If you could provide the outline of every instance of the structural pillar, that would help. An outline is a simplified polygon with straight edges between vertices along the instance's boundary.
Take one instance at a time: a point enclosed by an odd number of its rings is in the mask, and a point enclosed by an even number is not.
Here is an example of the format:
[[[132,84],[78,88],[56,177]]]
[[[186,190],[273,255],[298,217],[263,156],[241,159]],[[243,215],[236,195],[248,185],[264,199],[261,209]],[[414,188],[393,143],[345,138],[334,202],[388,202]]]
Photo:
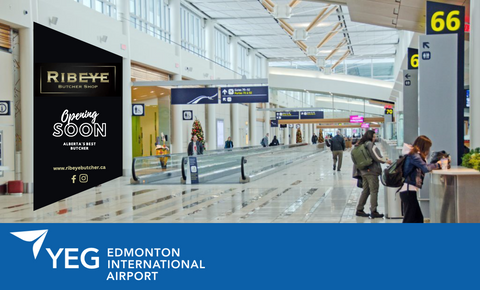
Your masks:
[[[264,111],[264,130],[265,134],[270,132],[270,112],[268,111]],[[265,109],[269,109],[270,108],[270,104],[269,103],[265,103]],[[273,138],[270,135],[269,141]]]
[[[33,28],[25,28],[19,30],[20,44],[20,58],[21,100],[21,126],[22,136],[21,151],[22,149],[21,164],[22,180],[24,184],[24,192],[31,193],[33,192],[33,175],[34,177],[33,166],[34,159],[33,150],[34,139],[33,118],[34,109],[33,102],[33,85],[34,81],[33,76],[33,48]]]
[[[215,150],[217,149],[216,130],[216,106],[218,105],[212,104],[207,104],[209,105],[204,105],[206,106],[207,122],[207,129],[205,133],[206,141],[207,148],[210,150]]]
[[[183,126],[183,106],[179,105],[171,105],[171,124],[172,128],[171,135],[171,153],[181,153],[185,151],[183,147],[183,143],[184,141],[183,137],[184,133]],[[173,80],[182,80],[182,75],[173,75]]]
[[[477,48],[480,48],[480,20],[478,16],[480,12],[480,3],[477,1],[470,1],[470,25],[471,29],[470,36],[470,98],[470,148],[472,149],[480,147],[480,71],[480,53]]]
[[[131,85],[131,57],[130,50],[131,52],[130,37],[130,24],[128,20],[130,15],[129,6],[129,0],[121,0],[119,7],[119,11],[122,21],[122,29],[123,33],[127,38],[127,51],[126,58],[123,58],[123,98],[122,96],[123,104],[123,172],[123,176],[131,176],[132,168],[132,160],[133,156],[132,147],[132,115],[131,111],[132,106]]]
[[[239,115],[239,104],[231,104],[231,115],[232,141],[234,142],[234,146],[239,147],[241,147],[242,141],[241,143],[241,138],[244,138],[239,134],[240,129],[239,120],[240,116]]]
[[[255,103],[250,103],[249,106],[249,137],[250,143],[249,141],[249,146],[255,146],[259,145],[260,141],[257,137],[256,122],[256,108],[257,104]]]

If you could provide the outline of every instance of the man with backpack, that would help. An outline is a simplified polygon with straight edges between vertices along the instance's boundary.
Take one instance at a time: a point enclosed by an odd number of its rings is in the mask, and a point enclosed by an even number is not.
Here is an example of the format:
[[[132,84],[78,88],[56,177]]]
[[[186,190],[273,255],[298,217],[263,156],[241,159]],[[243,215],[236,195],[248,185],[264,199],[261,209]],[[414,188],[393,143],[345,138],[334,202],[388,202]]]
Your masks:
[[[269,137],[269,133],[267,133],[265,137],[262,139],[260,144],[264,147],[265,147],[269,146],[268,137]]]
[[[340,130],[338,130],[337,129],[336,136],[329,140],[330,146],[332,152],[333,160],[333,170],[341,171],[342,162],[343,158],[343,152],[345,149],[345,143],[344,139],[341,135]],[[338,161],[338,167],[337,164],[337,159]]]
[[[362,177],[363,190],[357,206],[356,216],[376,218],[383,218],[383,214],[378,213],[377,209],[378,203],[379,177],[382,173],[381,163],[386,163],[391,164],[392,162],[382,156],[379,149],[375,146],[376,136],[375,131],[369,130],[364,135],[352,151],[351,156],[354,164],[353,173],[354,178]],[[369,196],[370,196],[370,214],[365,213],[364,208],[365,205]]]

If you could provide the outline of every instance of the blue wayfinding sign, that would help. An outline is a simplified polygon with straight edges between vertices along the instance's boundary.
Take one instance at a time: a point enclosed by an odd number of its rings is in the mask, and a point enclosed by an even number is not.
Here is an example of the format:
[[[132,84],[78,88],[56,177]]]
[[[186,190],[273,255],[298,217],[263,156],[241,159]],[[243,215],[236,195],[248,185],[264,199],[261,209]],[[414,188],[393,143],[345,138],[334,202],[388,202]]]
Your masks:
[[[279,120],[272,120],[270,121],[271,127],[278,127],[279,126],[278,121]]]
[[[276,115],[276,119],[279,120],[298,120],[299,118],[299,112],[277,112]]]
[[[256,86],[252,87],[229,87],[221,88],[221,103],[265,103],[269,102],[268,90],[268,86]]]
[[[171,89],[171,105],[184,105],[207,104],[218,104],[218,88],[184,88],[180,89]]]
[[[438,241],[442,243],[431,243],[426,247],[396,247],[389,243],[376,243],[376,251],[390,254],[385,262],[394,261],[397,269],[408,269],[413,261],[406,256],[420,257],[429,266],[422,268],[422,274],[409,277],[409,281],[426,289],[478,289],[478,244],[480,224],[381,224],[373,226],[364,226],[356,224],[275,224],[199,223],[209,217],[209,209],[197,205],[198,200],[189,200],[181,195],[167,202],[180,202],[175,212],[167,213],[158,208],[154,216],[175,218],[177,211],[193,210],[202,216],[196,221],[195,215],[176,224],[166,223],[134,223],[75,223],[71,224],[39,223],[0,223],[0,249],[2,281],[3,289],[44,289],[53,288],[57,285],[68,285],[68,290],[85,289],[143,289],[175,289],[179,290],[200,289],[218,290],[271,289],[351,289],[357,287],[358,281],[365,276],[354,267],[346,266],[345,261],[352,261],[351,251],[344,251],[352,245],[352,236],[375,235],[381,227],[382,239],[407,243],[409,237],[413,237],[420,242]],[[376,285],[387,285],[388,290],[404,289],[403,285],[396,285],[391,282],[399,279],[399,271],[392,271],[391,267],[377,267]],[[356,239],[355,243],[358,248],[368,247],[372,242],[367,239]],[[448,269],[448,274],[440,279],[431,279],[446,270],[445,265],[457,265]],[[263,242],[266,246],[259,246],[251,241],[252,237]],[[241,214],[248,215],[249,210],[232,213],[241,219]],[[227,200],[220,199],[216,202],[223,202],[228,215]],[[250,279],[238,279],[239,273]],[[226,236],[236,237],[224,242]],[[337,238],[326,240],[324,236]],[[313,239],[316,243],[304,243]],[[198,196],[207,199],[216,197]],[[198,223],[183,223],[193,220]],[[344,279],[345,275],[355,279]],[[302,277],[295,280],[289,277]]]
[[[322,111],[303,111],[301,112],[300,113],[300,119],[323,119],[324,117],[324,112]]]

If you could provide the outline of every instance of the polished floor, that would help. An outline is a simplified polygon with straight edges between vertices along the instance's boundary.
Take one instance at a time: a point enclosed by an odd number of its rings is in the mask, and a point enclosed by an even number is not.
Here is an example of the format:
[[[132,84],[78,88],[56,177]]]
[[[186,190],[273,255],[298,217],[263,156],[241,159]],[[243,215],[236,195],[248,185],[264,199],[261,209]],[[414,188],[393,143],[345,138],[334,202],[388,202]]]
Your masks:
[[[401,219],[372,219],[355,216],[356,205],[361,192],[356,186],[356,180],[351,178],[352,164],[349,151],[344,153],[342,172],[332,171],[331,151],[324,151],[303,162],[295,164],[257,181],[245,184],[171,185],[129,185],[129,178],[120,178],[33,212],[33,194],[24,194],[20,196],[0,195],[0,222],[5,223],[128,223],[384,223],[388,222],[399,223]],[[379,212],[384,213],[384,189],[381,185],[379,193]],[[369,213],[369,200],[364,210]]]

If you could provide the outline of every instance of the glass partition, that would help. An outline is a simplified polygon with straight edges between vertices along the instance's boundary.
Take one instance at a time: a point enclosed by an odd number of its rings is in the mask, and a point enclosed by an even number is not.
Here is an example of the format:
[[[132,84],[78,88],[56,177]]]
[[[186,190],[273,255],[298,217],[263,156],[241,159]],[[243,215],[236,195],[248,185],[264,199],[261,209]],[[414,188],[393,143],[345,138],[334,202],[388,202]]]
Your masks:
[[[287,166],[292,163],[301,161],[317,153],[324,151],[324,148],[319,148],[315,145],[299,144],[301,145],[294,148],[288,146],[279,152],[267,152],[243,157],[242,161],[241,176],[243,182],[247,182],[264,177],[269,174],[274,173],[279,169],[279,167]]]

